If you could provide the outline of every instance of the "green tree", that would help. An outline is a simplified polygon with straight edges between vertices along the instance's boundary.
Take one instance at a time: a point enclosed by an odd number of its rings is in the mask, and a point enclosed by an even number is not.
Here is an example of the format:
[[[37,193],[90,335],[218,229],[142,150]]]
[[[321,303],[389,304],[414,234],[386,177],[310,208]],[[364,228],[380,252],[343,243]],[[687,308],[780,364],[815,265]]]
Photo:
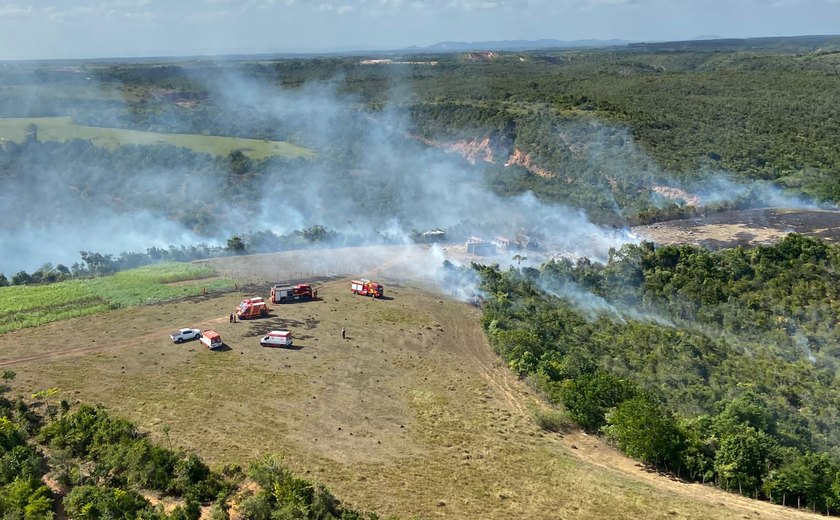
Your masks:
[[[128,520],[136,518],[141,511],[150,507],[149,502],[140,495],[133,491],[114,488],[85,485],[74,487],[65,497],[63,502],[68,518],[75,520],[98,520],[103,518],[122,519]]]
[[[637,394],[636,386],[631,382],[602,371],[591,374],[585,374],[574,380],[566,381],[561,390],[561,398],[564,405],[573,419],[583,428],[590,431],[596,431],[606,423],[606,414],[608,410],[633,397]]]
[[[768,474],[774,461],[778,446],[775,440],[762,431],[758,431],[750,426],[743,430],[725,437],[721,441],[715,457],[715,469],[724,488],[729,489],[738,489],[742,494],[745,489],[751,494],[757,492],[763,482],[764,477]]]
[[[306,228],[298,232],[302,238],[311,243],[330,241],[333,238],[333,234],[323,226],[319,225],[316,225],[309,228]]]
[[[8,485],[0,488],[0,513],[4,513],[3,518],[18,518],[28,520],[48,520],[54,517],[52,507],[53,503],[49,489],[34,477],[19,477]]]
[[[31,123],[26,126],[25,133],[25,142],[38,142],[38,132],[39,128],[37,124]]]
[[[14,274],[11,281],[12,285],[24,285],[28,284],[32,282],[32,277],[27,272],[22,270]]]
[[[678,428],[675,417],[658,403],[646,396],[642,395],[623,402],[606,415],[607,424],[602,429],[606,437],[614,443],[623,452],[633,458],[652,465],[668,468],[673,468],[678,462],[686,440]]]
[[[230,252],[237,254],[241,254],[245,252],[246,248],[245,244],[241,237],[235,235],[228,239],[226,249]]]
[[[758,431],[772,433],[775,429],[775,417],[763,398],[750,389],[742,395],[728,402],[723,411],[714,418],[713,425],[716,432],[723,435],[735,432],[750,427]]]
[[[812,508],[822,511],[831,504],[831,486],[834,475],[838,474],[838,465],[826,454],[807,453],[803,455],[797,454],[786,461],[779,467],[771,470],[766,477],[762,486],[763,493],[773,502]]]

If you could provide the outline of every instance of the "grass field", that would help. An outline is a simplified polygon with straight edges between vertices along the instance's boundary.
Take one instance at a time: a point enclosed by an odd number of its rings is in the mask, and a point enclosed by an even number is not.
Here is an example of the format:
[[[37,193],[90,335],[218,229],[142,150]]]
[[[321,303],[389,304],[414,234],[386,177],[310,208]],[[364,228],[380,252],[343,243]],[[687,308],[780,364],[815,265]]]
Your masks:
[[[137,144],[142,145],[165,144],[192,149],[199,152],[217,155],[225,155],[238,149],[251,158],[257,160],[272,156],[312,158],[316,154],[312,151],[287,142],[191,134],[167,134],[123,129],[92,127],[75,124],[70,117],[47,117],[45,118],[0,118],[0,142],[4,139],[20,142],[25,138],[28,125],[35,124],[38,128],[38,138],[43,141],[66,141],[78,138],[91,141],[98,146],[112,148],[127,144]]]
[[[126,271],[110,276],[79,280],[73,280],[46,285],[0,287],[0,333],[44,324],[65,319],[98,313],[112,308],[160,302],[200,294],[202,290],[213,291],[229,289],[235,285],[232,281],[215,277],[215,272],[211,267],[177,263],[165,263]]]

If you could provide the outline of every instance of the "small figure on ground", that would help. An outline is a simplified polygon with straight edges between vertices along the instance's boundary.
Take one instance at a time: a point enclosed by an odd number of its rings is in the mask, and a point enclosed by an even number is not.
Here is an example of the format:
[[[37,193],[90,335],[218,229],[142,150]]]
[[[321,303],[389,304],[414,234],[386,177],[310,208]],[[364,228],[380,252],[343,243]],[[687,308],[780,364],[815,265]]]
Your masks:
[[[346,331],[343,327],[341,330],[341,333],[342,339],[346,339]]]
[[[229,316],[229,322],[232,323],[234,322],[234,315],[232,312]]]

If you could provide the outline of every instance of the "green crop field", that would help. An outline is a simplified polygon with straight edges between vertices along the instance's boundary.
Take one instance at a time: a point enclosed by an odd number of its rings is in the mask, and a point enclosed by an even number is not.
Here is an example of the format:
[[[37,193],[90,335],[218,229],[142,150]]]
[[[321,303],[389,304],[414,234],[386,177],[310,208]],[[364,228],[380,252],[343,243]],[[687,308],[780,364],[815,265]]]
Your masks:
[[[235,286],[232,281],[216,277],[215,271],[210,267],[176,263],[166,263],[134,269],[109,276],[80,280],[72,280],[46,285],[1,287],[0,295],[0,333],[43,324],[60,320],[102,312],[111,308],[155,303],[200,294],[203,289],[210,291],[226,290]]]
[[[97,145],[111,149],[126,144],[144,145],[165,144],[192,149],[197,152],[219,155],[225,155],[233,151],[239,150],[252,159],[257,160],[272,156],[312,158],[316,155],[313,151],[287,142],[192,134],[169,134],[122,129],[85,126],[74,123],[70,117],[45,117],[41,118],[0,118],[0,143],[5,139],[20,142],[26,137],[28,125],[37,124],[38,139],[44,141],[66,141],[74,139],[89,140]]]

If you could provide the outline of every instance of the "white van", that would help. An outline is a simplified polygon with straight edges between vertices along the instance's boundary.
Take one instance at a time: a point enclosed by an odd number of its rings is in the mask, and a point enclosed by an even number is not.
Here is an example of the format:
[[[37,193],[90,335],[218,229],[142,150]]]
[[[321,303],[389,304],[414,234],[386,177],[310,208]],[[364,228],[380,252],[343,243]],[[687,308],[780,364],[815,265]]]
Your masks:
[[[223,347],[223,343],[220,334],[215,331],[211,330],[204,330],[199,340],[204,345],[211,350],[215,350]]]
[[[285,330],[279,331],[272,331],[260,339],[261,346],[266,347],[273,347],[292,346],[293,343],[292,338],[292,332]]]

